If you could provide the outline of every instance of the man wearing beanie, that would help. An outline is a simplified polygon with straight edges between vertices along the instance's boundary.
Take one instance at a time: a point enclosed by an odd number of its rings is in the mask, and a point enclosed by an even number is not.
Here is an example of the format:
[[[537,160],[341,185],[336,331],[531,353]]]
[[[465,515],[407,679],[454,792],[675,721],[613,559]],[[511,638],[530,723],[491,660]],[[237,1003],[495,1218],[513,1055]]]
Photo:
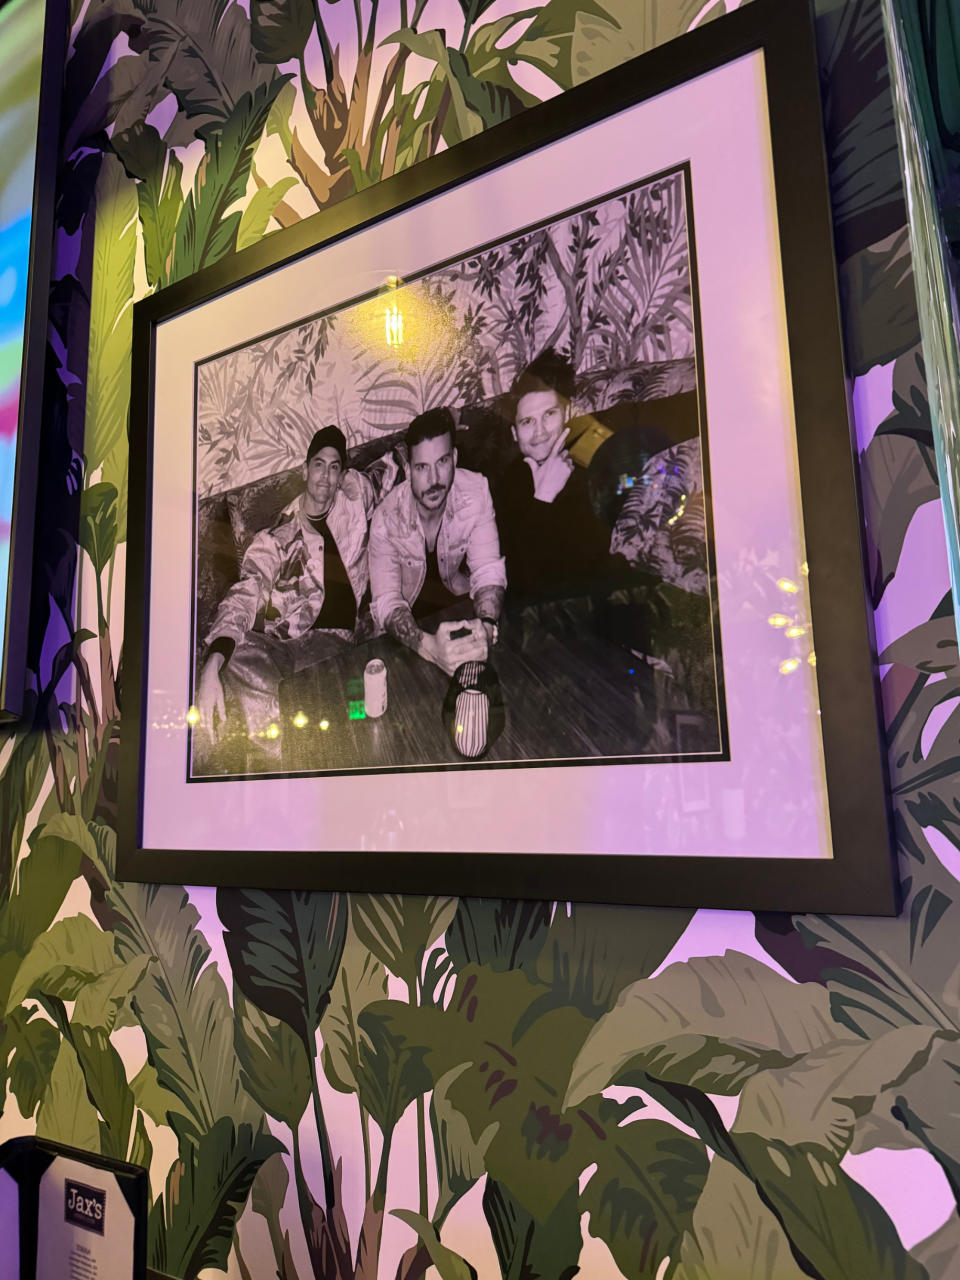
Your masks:
[[[194,771],[204,772],[213,748],[229,736],[227,702],[238,705],[245,725],[236,732],[247,740],[248,769],[274,769],[280,766],[281,731],[278,700],[280,680],[332,656],[353,641],[368,592],[367,534],[374,493],[366,477],[352,471],[347,489],[341,484],[347,471],[346,440],[339,428],[331,425],[317,431],[310,442],[303,469],[305,491],[287,506],[272,525],[255,535],[243,556],[239,579],[225,594],[206,640],[196,700],[200,721],[194,734]]]

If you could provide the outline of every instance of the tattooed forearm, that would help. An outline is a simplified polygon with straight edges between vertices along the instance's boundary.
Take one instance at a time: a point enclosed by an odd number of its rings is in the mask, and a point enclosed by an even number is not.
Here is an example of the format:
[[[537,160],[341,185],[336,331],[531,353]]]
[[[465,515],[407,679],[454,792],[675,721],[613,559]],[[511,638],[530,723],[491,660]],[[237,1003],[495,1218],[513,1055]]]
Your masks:
[[[422,649],[424,634],[416,622],[408,605],[401,605],[396,608],[386,620],[385,627],[386,631],[406,646],[419,653]]]
[[[476,617],[489,618],[495,620],[499,619],[503,608],[505,593],[504,587],[496,585],[479,588],[473,600]]]

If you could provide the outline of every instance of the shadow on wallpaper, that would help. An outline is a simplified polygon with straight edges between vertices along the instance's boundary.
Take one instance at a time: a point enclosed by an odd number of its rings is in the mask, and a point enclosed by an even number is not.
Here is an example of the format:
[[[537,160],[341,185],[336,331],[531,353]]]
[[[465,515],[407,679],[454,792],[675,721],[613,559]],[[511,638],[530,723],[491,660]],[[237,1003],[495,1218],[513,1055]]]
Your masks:
[[[946,1280],[959,1266],[960,1112],[960,882],[960,667],[934,513],[938,492],[878,5],[869,0],[823,2],[819,33],[848,358],[855,381],[871,586],[882,646],[882,687],[906,904],[900,920],[710,916],[718,954],[695,955],[693,913],[507,901],[222,891],[207,891],[117,883],[114,873],[131,302],[584,79],[724,11],[723,0],[555,0],[521,9],[516,0],[356,0],[351,8],[300,0],[95,0],[78,5],[67,77],[40,506],[41,548],[32,631],[31,730],[7,736],[0,751],[0,978],[4,1133],[35,1131],[150,1166],[154,1190],[149,1233],[150,1264],[185,1280],[210,1272],[288,1280],[524,1278],[616,1275],[684,1280]],[[922,1172],[922,1199],[942,1209],[929,1240],[903,1239],[896,1204],[870,1194],[865,1152]]]

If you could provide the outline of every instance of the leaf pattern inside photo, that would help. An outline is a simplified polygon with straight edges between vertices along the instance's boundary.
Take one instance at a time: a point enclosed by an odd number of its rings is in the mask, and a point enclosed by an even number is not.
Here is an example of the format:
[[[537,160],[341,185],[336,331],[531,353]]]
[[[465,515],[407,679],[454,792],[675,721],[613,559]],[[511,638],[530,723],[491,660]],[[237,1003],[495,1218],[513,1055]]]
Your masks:
[[[578,374],[580,412],[592,412],[635,397],[638,379],[656,387],[654,374],[666,367],[678,367],[686,390],[692,384],[693,312],[683,176],[677,172],[503,242],[410,283],[384,289],[357,305],[309,321],[200,366],[198,384],[197,437],[199,496],[208,496],[299,465],[315,428],[331,421],[342,428],[351,447],[404,429],[418,413],[441,404],[457,409],[494,401],[509,389],[514,377],[538,353],[551,346],[569,356]],[[389,318],[394,308],[402,319],[402,341],[388,345]]]

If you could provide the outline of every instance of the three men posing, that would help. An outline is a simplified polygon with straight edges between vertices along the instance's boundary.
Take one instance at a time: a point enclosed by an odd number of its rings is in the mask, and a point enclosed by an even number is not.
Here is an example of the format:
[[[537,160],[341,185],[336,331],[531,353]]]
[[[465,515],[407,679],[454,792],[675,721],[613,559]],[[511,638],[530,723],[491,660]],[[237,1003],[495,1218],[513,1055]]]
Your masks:
[[[303,470],[305,492],[285,508],[275,523],[255,536],[243,557],[238,581],[225,593],[207,638],[197,694],[199,721],[193,764],[202,771],[228,730],[227,702],[237,705],[244,723],[240,732],[262,768],[278,768],[280,763],[279,686],[282,679],[328,658],[370,635],[377,626],[450,675],[464,662],[485,659],[497,632],[507,582],[489,487],[484,476],[457,467],[454,420],[448,409],[435,409],[417,417],[406,433],[409,476],[385,497],[367,528],[373,504],[372,486],[363,475],[347,468],[345,439],[336,426],[324,427],[311,440]],[[372,622],[365,617],[368,588],[372,588]],[[429,620],[444,611],[454,615],[431,627]]]

